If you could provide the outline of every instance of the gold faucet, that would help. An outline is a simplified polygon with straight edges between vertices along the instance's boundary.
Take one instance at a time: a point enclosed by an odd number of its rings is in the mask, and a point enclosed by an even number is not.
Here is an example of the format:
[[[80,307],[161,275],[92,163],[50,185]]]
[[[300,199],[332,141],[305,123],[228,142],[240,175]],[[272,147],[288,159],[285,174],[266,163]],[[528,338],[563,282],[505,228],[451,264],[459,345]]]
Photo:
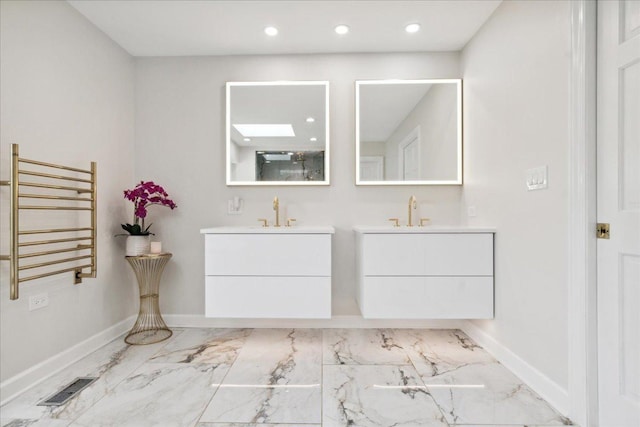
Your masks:
[[[275,222],[274,227],[280,227],[279,216],[279,200],[277,196],[275,196],[273,202],[273,209],[275,212]]]
[[[408,227],[412,227],[413,226],[412,221],[412,209],[416,209],[417,207],[417,202],[416,198],[413,194],[409,199],[408,208],[408,221],[407,225]]]

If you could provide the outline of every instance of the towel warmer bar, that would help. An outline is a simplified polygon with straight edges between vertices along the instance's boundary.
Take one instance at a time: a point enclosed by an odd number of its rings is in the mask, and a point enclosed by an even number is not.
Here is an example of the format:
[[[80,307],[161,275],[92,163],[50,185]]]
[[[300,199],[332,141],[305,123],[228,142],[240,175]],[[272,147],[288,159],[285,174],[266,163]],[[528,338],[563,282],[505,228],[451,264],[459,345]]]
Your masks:
[[[75,272],[75,284],[81,283],[83,278],[95,278],[97,271],[97,241],[96,237],[97,205],[97,162],[91,162],[90,170],[82,169],[27,159],[19,157],[19,146],[12,143],[11,150],[10,181],[0,181],[0,185],[10,187],[9,207],[10,211],[9,244],[9,255],[1,255],[0,260],[10,261],[10,300],[16,300],[19,296],[19,284],[23,282],[69,272]],[[44,211],[85,211],[90,213],[90,227],[38,229],[20,229],[20,212],[25,210]],[[20,274],[29,270],[69,263],[82,264],[51,271],[25,276]],[[81,252],[81,255],[40,261],[28,264],[20,263],[24,260],[62,254],[68,252]],[[52,233],[57,237],[44,240],[20,240],[21,236],[47,235]],[[21,253],[21,248],[32,248],[43,246],[43,250]],[[46,249],[46,245],[67,245],[76,242],[75,246]],[[23,204],[24,199],[47,201],[45,205],[34,202]],[[79,176],[58,175],[55,170],[70,172]],[[26,187],[39,189],[34,193],[22,192]],[[22,176],[34,177],[32,181],[22,181],[18,178]],[[22,165],[31,165],[30,169],[24,169]],[[64,201],[62,206],[54,203],[58,201]],[[68,202],[76,202],[76,206],[71,206]],[[72,238],[67,233],[77,233]],[[90,235],[76,235],[84,232]],[[64,185],[57,185],[60,180]],[[49,189],[53,194],[46,194]]]

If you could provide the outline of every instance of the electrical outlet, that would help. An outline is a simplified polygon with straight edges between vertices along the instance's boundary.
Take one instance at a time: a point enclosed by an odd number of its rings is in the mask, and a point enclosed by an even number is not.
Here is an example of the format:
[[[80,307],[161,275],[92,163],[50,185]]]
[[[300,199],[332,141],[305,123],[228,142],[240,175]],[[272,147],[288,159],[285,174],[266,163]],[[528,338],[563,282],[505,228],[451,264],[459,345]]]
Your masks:
[[[231,215],[238,215],[242,214],[243,206],[244,203],[242,198],[236,197],[232,198],[234,199],[229,199],[228,202],[228,214]]]
[[[34,295],[29,297],[29,311],[32,311],[46,307],[49,303],[49,300],[48,293],[42,293],[44,294],[40,294]]]

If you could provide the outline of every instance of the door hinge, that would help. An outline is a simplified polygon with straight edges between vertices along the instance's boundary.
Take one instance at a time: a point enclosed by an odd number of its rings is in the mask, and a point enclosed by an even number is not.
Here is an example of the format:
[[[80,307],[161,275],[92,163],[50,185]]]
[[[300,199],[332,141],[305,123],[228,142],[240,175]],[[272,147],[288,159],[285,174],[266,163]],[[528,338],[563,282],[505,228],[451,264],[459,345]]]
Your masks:
[[[610,224],[608,223],[597,223],[596,232],[596,237],[599,239],[610,239]]]

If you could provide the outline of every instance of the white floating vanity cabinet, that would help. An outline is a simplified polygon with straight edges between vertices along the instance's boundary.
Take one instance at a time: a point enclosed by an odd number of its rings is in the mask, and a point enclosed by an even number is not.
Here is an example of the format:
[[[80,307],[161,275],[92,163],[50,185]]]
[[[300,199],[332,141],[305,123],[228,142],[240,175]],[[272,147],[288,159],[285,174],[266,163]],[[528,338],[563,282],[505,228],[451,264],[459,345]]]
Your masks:
[[[200,230],[205,236],[205,316],[219,318],[331,318],[331,237],[335,230],[331,227],[281,227],[277,228],[229,227],[217,227]]]
[[[358,284],[357,299],[363,318],[424,319],[488,319],[494,316],[494,229],[415,227],[411,228],[381,227],[356,227],[356,255]]]

